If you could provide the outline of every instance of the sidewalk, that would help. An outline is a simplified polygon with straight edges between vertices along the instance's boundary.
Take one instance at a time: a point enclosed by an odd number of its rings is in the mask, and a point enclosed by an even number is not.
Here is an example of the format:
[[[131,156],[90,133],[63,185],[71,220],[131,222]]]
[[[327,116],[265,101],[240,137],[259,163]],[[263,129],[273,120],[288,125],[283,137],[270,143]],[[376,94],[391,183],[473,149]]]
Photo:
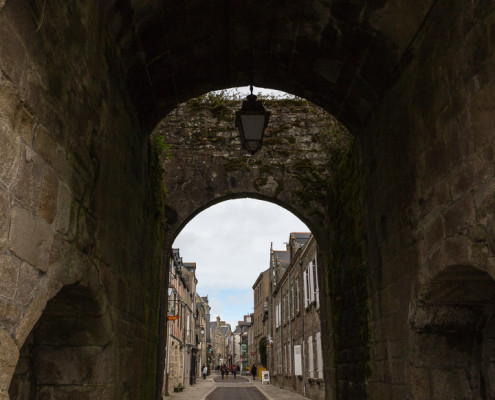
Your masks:
[[[253,386],[257,387],[268,400],[302,400],[307,398],[288,390],[282,389],[276,386],[269,384],[261,385],[261,381],[257,379],[253,382],[249,376],[249,382],[230,383],[228,382],[234,379],[229,375],[229,379],[221,382],[214,382],[213,379],[219,377],[219,374],[213,373],[204,380],[200,378],[198,379],[196,384],[185,388],[183,392],[176,393],[171,391],[169,396],[163,397],[164,400],[205,400],[208,395],[215,389],[218,387],[253,387]]]

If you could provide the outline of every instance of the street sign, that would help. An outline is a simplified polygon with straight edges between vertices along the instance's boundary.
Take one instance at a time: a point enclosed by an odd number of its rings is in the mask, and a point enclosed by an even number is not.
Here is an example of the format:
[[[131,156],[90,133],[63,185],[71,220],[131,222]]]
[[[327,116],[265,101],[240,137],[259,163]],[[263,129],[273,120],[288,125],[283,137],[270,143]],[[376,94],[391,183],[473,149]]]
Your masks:
[[[174,321],[180,318],[180,316],[178,315],[174,315],[170,316],[167,316],[167,319],[170,321]]]
[[[266,371],[262,371],[261,374],[262,384],[270,384],[270,378],[269,371],[265,370]]]

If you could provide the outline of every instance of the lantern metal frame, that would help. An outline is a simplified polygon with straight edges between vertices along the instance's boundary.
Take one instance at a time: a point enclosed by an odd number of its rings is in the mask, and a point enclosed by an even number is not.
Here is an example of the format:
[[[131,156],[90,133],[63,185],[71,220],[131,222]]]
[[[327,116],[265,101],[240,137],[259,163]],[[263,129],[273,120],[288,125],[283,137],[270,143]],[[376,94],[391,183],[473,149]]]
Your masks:
[[[235,125],[240,134],[242,146],[252,154],[254,154],[261,149],[264,136],[265,129],[268,125],[271,112],[266,111],[261,101],[257,101],[257,96],[253,94],[253,86],[250,84],[250,89],[251,93],[242,104],[241,110],[236,111],[236,118]],[[256,135],[246,135],[245,129],[247,128],[243,124],[242,116],[263,116],[264,119],[261,132],[256,132]],[[252,136],[256,139],[247,139]]]

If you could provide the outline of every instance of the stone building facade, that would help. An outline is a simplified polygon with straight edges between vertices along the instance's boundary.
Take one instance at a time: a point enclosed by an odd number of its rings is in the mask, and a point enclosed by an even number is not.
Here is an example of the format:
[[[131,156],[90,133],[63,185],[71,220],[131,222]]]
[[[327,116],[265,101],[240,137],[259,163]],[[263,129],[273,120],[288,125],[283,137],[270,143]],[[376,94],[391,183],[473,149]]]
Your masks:
[[[272,302],[273,306],[270,313],[271,335],[269,344],[270,352],[269,362],[272,380],[279,386],[293,390],[313,400],[321,400],[325,398],[325,386],[323,380],[323,361],[320,313],[319,289],[317,256],[318,252],[315,238],[309,233],[291,233],[288,244],[288,251],[290,255],[290,263],[277,282],[272,282]]]
[[[265,354],[265,363],[262,359],[263,356],[260,352],[260,341],[266,342],[268,334],[268,319],[267,321],[268,310],[270,270],[268,268],[266,271],[262,272],[252,286],[254,295],[254,307],[252,331],[252,346],[251,351],[253,354],[252,360],[255,365],[267,367],[266,362],[266,351]]]
[[[201,373],[201,364],[206,361],[206,336],[205,331],[209,317],[210,309],[207,298],[200,297],[196,292],[197,280],[195,274],[196,264],[183,262],[178,249],[173,249],[170,258],[169,283],[168,335],[167,339],[165,375],[163,393],[169,392],[179,385],[186,386],[194,384]]]
[[[196,378],[201,377],[203,364],[206,367],[208,363],[208,346],[206,333],[209,329],[210,317],[210,309],[208,298],[208,296],[201,297],[196,292],[196,313],[194,317],[195,325],[195,345],[197,349],[196,362]]]
[[[224,321],[221,320],[220,316],[216,316],[216,321],[210,321],[211,340],[212,352],[211,362],[212,366],[216,366],[220,365],[227,364],[229,359],[228,354],[228,338],[231,333],[231,326]]]
[[[239,321],[240,333],[240,360],[241,374],[247,374],[247,367],[251,365],[250,363],[249,348],[249,336],[250,328],[252,325],[253,318],[252,314],[248,314],[243,316],[243,321]]]

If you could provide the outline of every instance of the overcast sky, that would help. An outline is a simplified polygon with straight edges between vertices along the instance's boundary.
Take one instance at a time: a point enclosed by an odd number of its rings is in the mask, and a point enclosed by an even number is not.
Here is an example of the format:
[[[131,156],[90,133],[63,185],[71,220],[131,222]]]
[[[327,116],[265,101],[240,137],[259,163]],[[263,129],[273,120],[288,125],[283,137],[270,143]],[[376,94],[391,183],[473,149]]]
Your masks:
[[[290,212],[272,203],[250,199],[240,199],[227,201],[208,208],[193,219],[181,232],[172,246],[179,249],[184,262],[197,262],[196,274],[198,281],[197,292],[202,296],[208,295],[211,311],[211,320],[215,320],[217,315],[233,325],[232,330],[244,315],[253,311],[253,295],[252,286],[260,273],[269,267],[270,245],[272,241],[275,250],[283,250],[291,232],[310,232],[305,224]]]

